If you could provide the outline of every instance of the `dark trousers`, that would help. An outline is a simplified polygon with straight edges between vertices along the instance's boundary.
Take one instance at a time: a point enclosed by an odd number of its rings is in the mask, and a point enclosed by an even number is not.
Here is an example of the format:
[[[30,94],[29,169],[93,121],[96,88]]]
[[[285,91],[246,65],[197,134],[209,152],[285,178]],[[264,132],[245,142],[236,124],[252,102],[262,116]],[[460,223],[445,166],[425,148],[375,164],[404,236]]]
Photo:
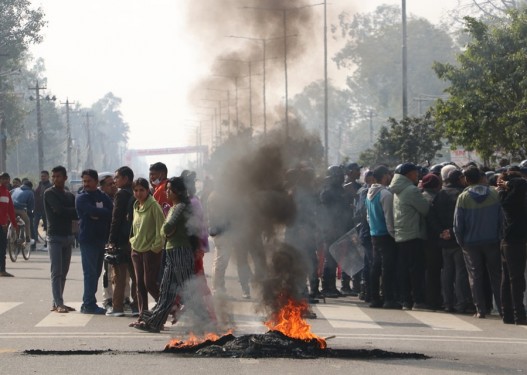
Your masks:
[[[6,261],[7,241],[7,226],[1,226],[0,224],[0,272],[5,272],[6,270]]]
[[[442,249],[443,261],[442,284],[442,288],[445,308],[455,308],[457,311],[462,312],[471,306],[472,300],[471,296],[467,270],[462,250],[459,246],[455,248],[448,248]]]
[[[523,303],[523,298],[526,286],[525,276],[524,275],[526,264],[526,241],[515,243],[503,241],[501,243],[502,272],[501,289],[501,303],[503,316],[505,319],[524,320],[526,319],[525,307]]]
[[[367,300],[370,300],[371,291],[369,286],[371,277],[371,270],[373,262],[373,252],[372,241],[371,237],[361,238],[361,244],[364,248],[365,251],[364,256],[364,267],[362,271],[361,286],[361,292],[366,293]]]
[[[148,296],[149,292],[156,302],[159,300],[159,290],[158,277],[162,259],[162,252],[156,253],[151,251],[139,252],[133,250],[132,253],[132,261],[133,261],[137,285],[137,295],[139,312],[142,313],[148,310]]]
[[[385,302],[395,302],[397,293],[396,264],[397,266],[397,247],[394,239],[389,235],[381,236],[372,237],[373,253],[373,260],[370,272],[370,282],[371,300],[373,301],[380,300],[380,280],[382,276],[382,284],[383,298]]]
[[[463,247],[463,253],[469,277],[469,281],[473,299],[475,305],[478,313],[484,314],[491,313],[487,308],[485,299],[484,282],[484,273],[487,272],[490,279],[491,288],[494,295],[494,300],[501,315],[501,267],[499,243],[491,243],[493,244],[475,245],[467,245]]]
[[[326,243],[324,250],[324,263],[323,267],[322,288],[323,291],[329,291],[336,290],[336,275],[337,263],[333,256],[329,253],[329,247],[332,243]]]
[[[104,245],[80,243],[81,258],[84,280],[83,307],[89,310],[93,309],[97,307],[96,293],[97,291],[99,278],[102,272],[105,250]]]
[[[442,258],[442,248],[432,241],[425,241],[425,254],[426,268],[425,281],[426,285],[425,289],[426,303],[433,308],[440,308],[443,304],[443,300],[441,292],[441,270],[443,265]]]
[[[425,303],[425,257],[423,245],[424,240],[418,239],[415,239],[397,243],[398,251],[398,266],[399,288],[401,300],[405,306],[414,303]]]

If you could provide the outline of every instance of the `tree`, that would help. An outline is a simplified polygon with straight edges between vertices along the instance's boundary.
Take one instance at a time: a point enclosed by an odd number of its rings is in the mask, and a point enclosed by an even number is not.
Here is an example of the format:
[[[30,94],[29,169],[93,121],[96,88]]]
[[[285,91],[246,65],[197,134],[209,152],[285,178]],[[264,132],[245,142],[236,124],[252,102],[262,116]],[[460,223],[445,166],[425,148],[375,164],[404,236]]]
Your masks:
[[[347,79],[347,84],[352,94],[353,102],[358,118],[366,118],[370,110],[374,111],[378,119],[385,119],[389,117],[401,118],[402,112],[401,97],[402,93],[401,20],[401,10],[399,6],[381,5],[372,13],[357,13],[352,16],[343,12],[339,17],[339,26],[332,31],[336,34],[339,30],[347,44],[333,57],[339,68],[348,69],[350,73]],[[432,68],[434,61],[454,61],[456,50],[453,42],[447,31],[433,25],[427,19],[410,16],[408,20],[408,98],[417,98],[425,95],[429,98],[441,95],[446,85],[435,76]],[[425,112],[431,101],[420,100],[409,111],[418,116]],[[420,107],[419,103],[427,104]]]
[[[344,153],[344,149],[353,117],[351,98],[349,90],[345,90],[339,89],[332,85],[328,86],[328,104],[329,102],[328,114],[329,150],[333,152],[329,155],[330,163],[340,163]],[[291,105],[300,123],[309,131],[315,132],[322,139],[324,139],[324,81],[316,81],[306,86],[302,92],[294,97],[291,101]]]
[[[96,139],[92,151],[96,157],[94,161],[99,167],[105,170],[109,169],[113,170],[119,167],[121,162],[121,153],[128,140],[129,126],[124,120],[120,108],[122,99],[109,92],[102,98],[92,105],[91,109],[94,119],[92,129],[93,139]]]
[[[373,147],[363,152],[360,157],[360,162],[371,167],[381,164],[394,166],[403,162],[410,162],[419,163],[431,162],[436,158],[436,154],[442,147],[441,135],[436,126],[436,124],[429,111],[425,116],[421,117],[405,118],[399,122],[391,117],[388,121],[388,126],[383,126],[379,132],[379,136]]]
[[[6,165],[8,142],[8,133],[18,133],[22,129],[16,129],[20,124],[20,115],[23,111],[22,101],[15,93],[13,81],[8,77],[22,68],[25,62],[25,54],[30,44],[41,42],[40,32],[45,24],[44,15],[41,9],[31,9],[31,3],[27,0],[0,0],[0,149],[0,168],[4,169]]]
[[[458,14],[479,14],[484,19],[493,22],[507,18],[507,13],[512,10],[521,9],[527,5],[527,0],[458,0],[458,7],[453,10],[452,14],[455,18],[462,19]]]
[[[527,10],[518,10],[510,12],[510,22],[489,25],[470,17],[465,18],[467,31],[472,39],[464,52],[458,56],[458,66],[447,63],[436,63],[434,69],[439,77],[451,85],[445,90],[451,96],[446,100],[439,100],[434,110],[437,121],[444,127],[445,135],[454,146],[463,146],[468,150],[474,150],[480,153],[487,166],[495,153],[509,153],[513,156],[524,159],[527,155],[524,144],[527,140],[527,84],[527,67],[524,63],[527,59]]]

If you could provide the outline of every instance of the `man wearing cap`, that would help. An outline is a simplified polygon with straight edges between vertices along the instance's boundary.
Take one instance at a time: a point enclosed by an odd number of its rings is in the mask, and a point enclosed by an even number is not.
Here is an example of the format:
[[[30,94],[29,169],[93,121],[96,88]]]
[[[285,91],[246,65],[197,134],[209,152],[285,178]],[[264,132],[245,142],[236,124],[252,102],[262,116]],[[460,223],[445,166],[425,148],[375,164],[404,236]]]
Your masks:
[[[412,163],[404,163],[396,168],[394,177],[390,185],[390,189],[394,195],[394,221],[395,239],[399,252],[398,270],[400,291],[403,308],[407,310],[412,309],[417,310],[426,309],[425,298],[425,265],[424,242],[426,238],[426,226],[425,219],[429,209],[429,204],[417,187],[418,181],[418,167]]]
[[[444,176],[444,185],[441,191],[440,190],[433,202],[427,219],[429,238],[437,240],[441,248],[443,267],[441,284],[444,308],[446,312],[458,312],[462,313],[473,312],[473,307],[468,280],[468,275],[461,248],[456,241],[453,230],[454,214],[456,202],[458,197],[463,191],[465,187],[465,181],[461,171],[454,167],[448,175]]]
[[[9,222],[13,225],[14,228],[18,229],[13,202],[10,194],[8,188],[10,181],[10,175],[6,172],[0,173],[0,277],[10,277],[14,276],[6,271],[6,261],[7,239],[7,230]]]
[[[495,190],[481,183],[483,173],[476,167],[471,166],[463,171],[468,187],[458,196],[454,216],[454,233],[458,243],[462,248],[467,268],[472,295],[477,311],[474,317],[479,318],[485,318],[488,311],[486,304],[484,288],[484,272],[488,272],[492,290],[498,310],[501,314],[501,267],[499,243],[502,218],[502,210],[498,194]]]
[[[362,166],[355,162],[353,162],[346,165],[345,170],[345,175],[344,188],[347,199],[351,204],[351,210],[354,214],[356,210],[357,202],[359,198],[359,191],[362,187],[361,183],[357,181],[360,177],[360,173]],[[341,294],[346,295],[357,296],[360,291],[360,281],[362,277],[362,271],[360,271],[354,275],[349,275],[342,271],[341,290]],[[351,282],[353,278],[353,290],[351,287]]]
[[[368,191],[366,202],[367,213],[373,249],[373,258],[370,276],[371,307],[382,307],[392,309],[402,308],[396,301],[397,289],[396,267],[397,253],[397,248],[394,238],[393,195],[388,188],[392,177],[389,169],[382,165],[375,168],[373,172],[373,177],[375,182]],[[380,294],[381,276],[382,278],[382,301]]]

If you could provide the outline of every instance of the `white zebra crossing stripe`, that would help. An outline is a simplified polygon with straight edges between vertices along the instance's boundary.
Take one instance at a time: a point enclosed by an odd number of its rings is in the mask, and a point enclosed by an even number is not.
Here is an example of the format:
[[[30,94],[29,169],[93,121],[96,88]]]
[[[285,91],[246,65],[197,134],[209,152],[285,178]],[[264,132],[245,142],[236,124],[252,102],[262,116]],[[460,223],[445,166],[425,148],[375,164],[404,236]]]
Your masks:
[[[337,328],[366,329],[380,329],[383,328],[372,320],[366,313],[362,311],[360,307],[355,306],[317,305],[316,309],[322,314],[331,325],[332,327]]]
[[[451,314],[441,313],[427,312],[413,311],[405,311],[409,315],[428,326],[434,330],[443,331],[481,331],[481,329],[470,323],[456,316]]]
[[[2,314],[22,304],[22,302],[0,302],[0,314]]]
[[[61,313],[51,312],[42,320],[35,326],[40,328],[47,327],[82,327],[86,326],[93,316],[89,314],[82,314],[78,311],[80,311],[81,302],[74,303],[68,303],[68,305],[76,309],[76,311],[67,313]]]

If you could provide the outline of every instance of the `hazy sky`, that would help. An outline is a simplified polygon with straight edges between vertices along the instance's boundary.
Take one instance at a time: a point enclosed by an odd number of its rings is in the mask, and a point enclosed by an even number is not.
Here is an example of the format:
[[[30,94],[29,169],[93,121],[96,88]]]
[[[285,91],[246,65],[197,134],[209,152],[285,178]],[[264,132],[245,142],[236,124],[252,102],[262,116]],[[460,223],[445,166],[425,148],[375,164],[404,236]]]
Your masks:
[[[34,56],[44,58],[48,80],[47,88],[61,100],[76,101],[87,107],[110,91],[123,99],[121,110],[131,129],[129,148],[153,148],[186,145],[194,123],[187,121],[194,116],[186,100],[188,91],[200,78],[208,74],[211,62],[204,58],[208,43],[188,31],[187,7],[188,1],[199,2],[200,0],[96,0],[85,1],[72,0],[36,0],[32,3],[45,11],[48,24],[45,30],[43,43],[31,49]],[[436,23],[446,10],[456,6],[458,0],[407,0],[407,12],[426,17]],[[370,11],[382,3],[400,4],[400,1],[348,0],[332,0],[330,14],[337,14],[344,10]],[[336,23],[331,18],[328,23]]]

